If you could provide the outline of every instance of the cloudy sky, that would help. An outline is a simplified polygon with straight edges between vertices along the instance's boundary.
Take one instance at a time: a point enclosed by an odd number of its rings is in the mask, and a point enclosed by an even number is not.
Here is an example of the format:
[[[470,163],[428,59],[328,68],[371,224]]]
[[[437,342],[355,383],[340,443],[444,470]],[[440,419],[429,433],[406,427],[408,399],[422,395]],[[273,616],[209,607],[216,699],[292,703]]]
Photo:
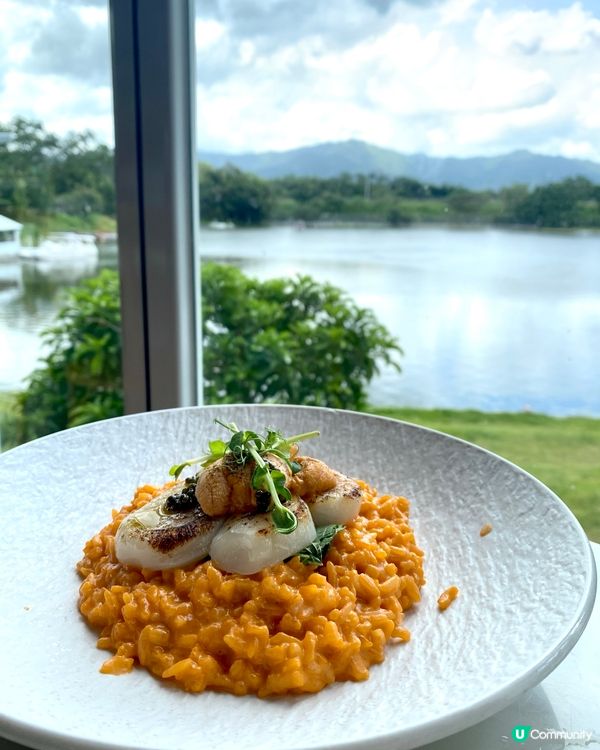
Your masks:
[[[405,152],[460,156],[503,153],[519,148],[600,161],[600,0],[311,0],[198,0],[196,27],[198,66],[198,138],[201,149],[232,152],[286,149],[321,142],[357,138]],[[96,132],[100,140],[112,143],[110,63],[106,0],[0,0],[0,123],[18,115],[36,118],[57,133],[88,128]]]

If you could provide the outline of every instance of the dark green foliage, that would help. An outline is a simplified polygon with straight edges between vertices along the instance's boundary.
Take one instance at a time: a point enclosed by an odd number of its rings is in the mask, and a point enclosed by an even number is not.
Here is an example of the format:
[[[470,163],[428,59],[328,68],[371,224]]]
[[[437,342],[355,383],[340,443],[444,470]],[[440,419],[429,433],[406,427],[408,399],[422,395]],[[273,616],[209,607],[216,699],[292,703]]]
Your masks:
[[[317,536],[312,543],[298,553],[300,561],[306,565],[322,565],[325,556],[336,534],[345,527],[339,524],[333,524],[323,527],[317,528]]]
[[[96,213],[114,216],[115,209],[113,165],[113,151],[105,145],[98,143],[91,132],[72,133],[61,138],[45,131],[41,123],[21,118],[16,118],[7,124],[0,124],[0,131],[7,133],[9,138],[0,142],[0,212],[20,221],[36,221],[49,213],[58,211],[69,214],[83,216]]]
[[[231,166],[226,166],[220,170],[214,169],[206,165],[200,165],[200,213],[203,221],[216,221],[231,222],[239,226],[247,226],[260,225],[270,218],[271,208],[271,193],[269,185],[262,179]]]
[[[59,213],[67,214],[73,216],[85,217],[95,213],[102,213],[103,209],[103,203],[102,196],[95,190],[91,188],[77,188],[67,193],[64,193],[56,197],[53,203],[53,209]]]
[[[446,184],[435,185],[404,177],[390,177],[380,173],[355,174],[343,173],[336,177],[291,176],[267,180],[229,165],[218,169],[202,164],[199,171],[201,220],[229,222],[239,226],[256,226],[272,221],[334,222],[373,222],[399,226],[413,222],[442,223],[507,224],[549,228],[600,227],[600,187],[582,177],[571,178],[533,189],[520,185],[495,191],[476,191]],[[0,126],[0,131],[8,132],[8,140],[0,142],[0,213],[24,222],[35,224],[42,234],[53,229],[100,230],[115,214],[115,202],[112,149],[96,141],[91,132],[73,133],[61,137],[48,133],[40,123],[16,117],[12,122]],[[490,169],[498,170],[500,165],[490,162]]]
[[[318,283],[308,277],[261,282],[247,277],[233,267],[209,263],[202,270],[205,399],[208,403],[265,402],[309,404],[345,408],[363,407],[368,383],[383,362],[396,366],[400,348],[384,327],[379,324],[370,310],[360,309],[336,287]],[[105,270],[95,279],[87,281],[70,291],[54,325],[44,336],[49,351],[30,378],[28,388],[17,397],[18,415],[16,426],[10,428],[19,443],[72,426],[120,415],[123,410],[121,361],[120,314],[117,273]]]
[[[70,291],[54,325],[45,332],[44,338],[49,350],[40,367],[31,374],[27,389],[18,397],[20,414],[17,437],[19,443],[72,426],[120,415],[123,409],[121,367],[120,315],[117,274],[111,271],[104,271],[95,279],[86,281]]]
[[[321,178],[292,176],[270,180],[273,197],[273,219],[278,221],[301,220],[310,222],[325,221],[360,221],[386,223],[396,227],[416,222],[504,224],[554,228],[600,226],[600,187],[583,178],[572,178],[530,190],[525,186],[519,185],[497,191],[476,191],[449,185],[434,186],[406,178],[392,178],[381,175],[353,175],[343,174],[336,178]]]
[[[369,310],[360,308],[340,290],[326,283],[321,284],[308,277],[260,281],[247,277],[234,267],[207,263],[203,268],[202,290],[204,351],[205,399],[208,403],[270,402],[303,404],[357,409],[365,405],[367,385],[382,362],[398,368],[397,355],[401,354],[397,343]]]
[[[394,227],[411,224],[411,219],[409,214],[405,211],[400,203],[396,203],[389,208],[387,215],[387,222]]]
[[[580,226],[600,226],[600,212],[599,208],[600,188],[584,178],[571,178],[558,183],[538,187],[531,192],[527,192],[514,202],[511,213],[506,217],[508,222],[543,227],[568,228]]]

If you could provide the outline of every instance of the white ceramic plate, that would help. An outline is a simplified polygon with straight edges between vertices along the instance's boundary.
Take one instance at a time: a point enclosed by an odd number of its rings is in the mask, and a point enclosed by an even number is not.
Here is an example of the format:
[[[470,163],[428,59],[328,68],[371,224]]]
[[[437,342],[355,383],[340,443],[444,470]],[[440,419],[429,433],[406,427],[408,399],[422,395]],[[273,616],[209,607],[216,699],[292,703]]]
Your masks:
[[[541,681],[569,652],[585,627],[595,596],[595,571],[591,550],[582,529],[566,506],[536,479],[493,454],[448,436],[404,423],[354,413],[297,407],[241,406],[163,411],[106,421],[41,439],[0,456],[1,559],[3,575],[0,587],[0,734],[43,750],[71,748],[97,748],[283,750],[327,748],[409,749],[460,730],[502,709],[527,688]],[[216,415],[256,430],[272,425],[291,433],[317,428],[323,435],[309,450],[343,471],[371,482],[379,491],[404,494],[412,500],[412,519],[418,543],[426,551],[426,583],[421,604],[405,619],[413,639],[407,644],[388,647],[386,662],[373,668],[367,683],[336,683],[315,696],[270,700],[210,693],[191,695],[162,684],[141,668],[118,678],[97,672],[106,654],[95,649],[96,637],[79,616],[76,606],[79,581],[74,569],[84,542],[107,522],[111,509],[127,502],[138,484],[165,482],[169,465],[205,449]],[[453,583],[461,589],[460,597],[445,613],[439,613],[435,603],[440,592]],[[483,539],[478,534],[483,523],[492,523],[493,532]]]

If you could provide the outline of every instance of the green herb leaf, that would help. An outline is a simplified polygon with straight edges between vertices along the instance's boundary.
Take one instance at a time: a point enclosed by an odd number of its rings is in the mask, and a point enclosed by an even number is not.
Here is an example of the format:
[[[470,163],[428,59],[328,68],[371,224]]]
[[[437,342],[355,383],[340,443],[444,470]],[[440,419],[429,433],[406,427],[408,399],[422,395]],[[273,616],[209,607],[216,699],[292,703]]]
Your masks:
[[[211,454],[217,456],[222,457],[227,449],[227,443],[222,440],[213,440],[209,442],[209,449]]]
[[[209,441],[209,453],[204,456],[186,461],[170,468],[170,475],[178,478],[183,469],[197,462],[204,468],[227,455],[232,455],[239,464],[243,465],[252,458],[256,464],[252,477],[252,487],[256,490],[267,491],[271,497],[271,514],[276,529],[281,533],[290,533],[297,528],[297,518],[293,512],[282,504],[291,499],[291,493],[285,484],[286,478],[284,473],[268,465],[262,457],[270,453],[277,456],[289,466],[293,474],[301,470],[300,464],[291,460],[290,454],[292,447],[296,442],[318,436],[318,431],[308,432],[286,438],[279,431],[268,427],[265,437],[251,430],[239,430],[236,424],[215,419],[216,423],[228,430],[232,435],[229,441],[217,440]]]
[[[187,467],[197,463],[201,461],[203,457],[198,457],[181,463],[173,466],[169,470],[169,475],[173,476],[177,479],[183,470]]]
[[[271,470],[270,473],[278,495],[281,499],[282,497],[285,502],[291,500],[291,494],[289,490],[285,485],[286,477],[281,471],[277,470]]]
[[[252,475],[252,487],[256,490],[260,490],[269,491],[269,487],[266,478],[268,472],[268,468],[265,464],[265,466],[256,466],[256,467]]]
[[[323,565],[323,560],[335,536],[345,526],[338,524],[333,524],[326,526],[317,528],[317,536],[312,543],[298,553],[299,558],[302,563],[306,565],[314,564],[319,565]]]
[[[292,511],[280,504],[281,505],[274,506],[271,512],[271,516],[276,529],[279,533],[286,534],[292,533],[297,527],[297,519],[295,515]]]

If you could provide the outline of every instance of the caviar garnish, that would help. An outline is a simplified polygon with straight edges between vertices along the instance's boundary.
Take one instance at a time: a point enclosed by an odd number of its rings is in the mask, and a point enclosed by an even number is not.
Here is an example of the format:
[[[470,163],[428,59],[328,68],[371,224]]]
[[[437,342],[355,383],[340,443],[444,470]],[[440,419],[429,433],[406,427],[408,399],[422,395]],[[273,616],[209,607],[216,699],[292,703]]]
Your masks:
[[[196,484],[194,480],[193,482],[186,482],[186,486],[181,491],[168,496],[165,502],[165,510],[168,512],[184,512],[192,510],[199,505],[196,495]]]

